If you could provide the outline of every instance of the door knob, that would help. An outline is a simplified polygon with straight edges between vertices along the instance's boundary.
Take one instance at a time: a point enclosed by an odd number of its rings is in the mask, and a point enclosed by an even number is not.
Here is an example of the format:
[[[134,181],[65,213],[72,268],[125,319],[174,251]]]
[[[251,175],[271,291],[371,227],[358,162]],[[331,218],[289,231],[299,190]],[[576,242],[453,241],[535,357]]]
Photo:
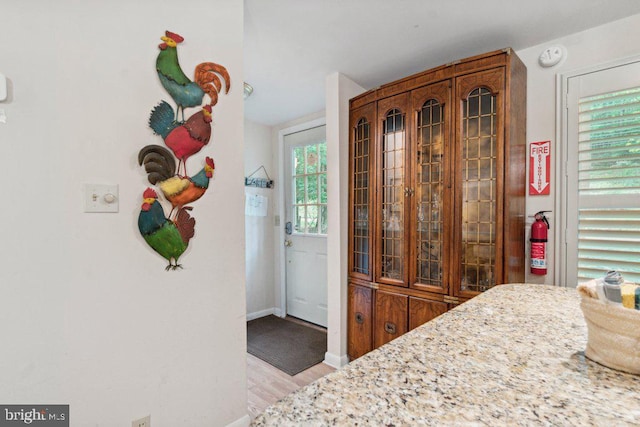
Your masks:
[[[294,244],[293,243],[291,240],[287,239],[286,238],[284,243],[285,247],[290,247]]]

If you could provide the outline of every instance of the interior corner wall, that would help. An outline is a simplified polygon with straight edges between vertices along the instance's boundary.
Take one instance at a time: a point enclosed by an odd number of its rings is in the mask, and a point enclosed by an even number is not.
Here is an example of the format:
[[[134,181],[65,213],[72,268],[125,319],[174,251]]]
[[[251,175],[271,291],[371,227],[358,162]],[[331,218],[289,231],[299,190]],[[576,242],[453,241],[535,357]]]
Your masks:
[[[556,167],[556,161],[561,154],[560,146],[561,142],[555,135],[560,131],[561,123],[557,122],[556,91],[557,76],[563,74],[633,56],[640,56],[640,49],[634,41],[640,39],[640,14],[627,18],[525,49],[516,52],[525,64],[527,68],[527,143],[551,140],[551,166],[551,194],[547,196],[527,196],[526,205],[527,222],[526,233],[526,243],[530,237],[529,232],[533,218],[529,217],[542,210],[555,212],[547,215],[550,221],[548,252],[547,258],[549,265],[548,274],[544,276],[530,275],[528,265],[526,279],[527,283],[542,283],[573,287],[577,284],[568,284],[561,278],[556,264],[564,261],[556,257],[558,250],[555,243],[564,231],[560,229],[561,219],[558,209],[560,195],[558,191],[559,176]],[[566,59],[555,67],[543,68],[538,63],[538,57],[546,48],[555,45],[562,45],[566,50]],[[530,260],[529,245],[527,242],[527,262]]]
[[[267,216],[245,215],[246,265],[246,291],[247,321],[273,313],[276,305],[274,283],[274,271],[276,266],[274,256],[274,213],[276,188],[245,187],[245,195],[249,197],[260,196],[266,198],[267,210]],[[256,171],[255,177],[265,178],[267,173],[270,179],[274,180],[276,172],[273,165],[273,157],[271,139],[271,128],[245,119],[244,126],[245,142],[244,165],[244,175],[248,176]],[[260,170],[260,166],[264,166],[265,170]]]
[[[326,122],[328,171],[327,175],[328,219],[329,233],[327,237],[328,319],[328,347],[324,362],[337,368],[348,363],[347,348],[348,238],[349,155],[349,100],[366,90],[341,73],[334,73],[326,77]]]
[[[70,404],[70,426],[128,426],[135,419],[150,415],[154,426],[218,426],[247,421],[244,230],[242,57],[243,7],[242,1],[212,0],[106,2],[70,0],[3,1],[0,19],[4,42],[0,44],[0,72],[9,79],[9,99],[0,103],[7,122],[0,122],[0,139],[3,149],[3,226],[0,231],[0,337],[0,402],[4,404]],[[150,185],[137,161],[137,152],[146,144],[163,144],[148,127],[149,111],[162,99],[171,101],[158,80],[154,63],[164,30],[172,30],[186,38],[179,48],[180,64],[189,77],[198,63],[212,60],[227,67],[232,79],[231,91],[214,106],[212,142],[187,163],[189,173],[200,170],[205,155],[215,158],[216,170],[207,193],[192,206],[197,230],[181,260],[184,270],[165,272],[166,261],[147,246],[136,227],[144,190]],[[83,213],[83,183],[119,184],[119,213]]]

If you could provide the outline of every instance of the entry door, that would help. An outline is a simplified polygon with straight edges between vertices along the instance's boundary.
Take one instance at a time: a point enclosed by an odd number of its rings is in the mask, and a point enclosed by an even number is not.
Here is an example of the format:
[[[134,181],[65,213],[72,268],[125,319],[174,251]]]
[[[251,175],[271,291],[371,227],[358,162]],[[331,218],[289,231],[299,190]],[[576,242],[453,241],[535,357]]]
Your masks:
[[[325,125],[284,136],[285,181],[286,237],[284,242],[286,249],[286,286],[287,314],[323,326],[327,327],[327,245],[326,241],[327,227],[327,203],[326,146]]]

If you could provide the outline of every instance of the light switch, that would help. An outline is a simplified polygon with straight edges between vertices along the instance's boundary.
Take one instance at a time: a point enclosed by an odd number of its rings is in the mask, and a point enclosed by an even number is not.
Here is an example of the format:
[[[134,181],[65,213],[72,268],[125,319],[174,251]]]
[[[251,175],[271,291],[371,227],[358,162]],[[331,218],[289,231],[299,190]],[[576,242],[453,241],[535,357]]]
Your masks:
[[[118,185],[86,184],[85,183],[84,191],[85,212],[96,212],[117,213],[119,210]]]

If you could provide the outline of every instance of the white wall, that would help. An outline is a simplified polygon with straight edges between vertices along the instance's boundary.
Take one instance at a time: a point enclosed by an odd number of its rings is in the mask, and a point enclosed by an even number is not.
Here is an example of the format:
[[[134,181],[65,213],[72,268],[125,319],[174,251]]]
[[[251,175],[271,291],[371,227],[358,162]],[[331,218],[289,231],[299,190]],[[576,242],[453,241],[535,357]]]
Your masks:
[[[259,195],[268,198],[268,209],[266,217],[256,216],[245,216],[246,261],[247,319],[253,319],[273,313],[276,307],[275,292],[274,230],[274,210],[277,190],[275,187],[270,189],[251,187],[245,187],[245,193],[249,195]],[[247,176],[257,170],[260,166],[264,166],[271,179],[275,181],[277,171],[273,165],[273,156],[271,140],[271,128],[245,119],[244,124],[245,139],[244,174]],[[255,176],[265,178],[265,172],[261,170]]]
[[[562,74],[640,54],[640,48],[635,41],[640,40],[640,14],[628,18],[519,51],[517,53],[527,67],[528,78],[527,97],[527,143],[550,140],[552,149],[551,195],[547,196],[527,196],[527,215],[532,215],[541,210],[553,210],[550,215],[551,229],[549,235],[549,253],[550,267],[547,276],[538,276],[530,274],[527,266],[527,282],[566,285],[557,275],[559,271],[555,266],[562,260],[554,260],[557,251],[555,239],[563,231],[557,226],[561,223],[557,204],[559,196],[556,185],[559,179],[555,163],[560,155],[560,140],[555,136],[561,124],[556,122],[556,75]],[[566,60],[553,68],[543,68],[538,65],[538,57],[545,48],[554,45],[563,45],[567,53]]]
[[[0,128],[4,162],[0,171],[4,201],[0,239],[0,336],[0,403],[70,403],[71,426],[127,426],[134,419],[150,414],[154,427],[224,425],[246,417],[243,167],[242,42],[243,2],[223,0],[105,2],[72,0],[3,2],[0,24],[4,41],[0,45],[0,71],[10,79],[11,99],[0,104],[8,119]],[[217,171],[207,194],[193,206],[197,232],[182,260],[184,271],[164,272],[166,261],[146,246],[136,227],[142,192],[149,185],[136,160],[138,150],[145,144],[162,143],[147,126],[149,111],[160,99],[169,99],[159,83],[154,67],[160,38],[168,28],[186,37],[180,48],[180,61],[189,76],[197,63],[212,60],[228,67],[235,87],[214,108],[214,129],[211,143],[200,153],[214,157]],[[120,184],[120,211],[116,214],[83,214],[82,183]],[[197,171],[201,157],[189,162],[189,171]]]
[[[349,100],[366,90],[344,75],[337,72],[327,76],[326,83],[327,151],[328,163],[327,178],[328,192],[328,220],[329,232],[327,240],[328,286],[328,347],[324,362],[337,368],[348,363],[347,346],[348,236],[349,156]]]

